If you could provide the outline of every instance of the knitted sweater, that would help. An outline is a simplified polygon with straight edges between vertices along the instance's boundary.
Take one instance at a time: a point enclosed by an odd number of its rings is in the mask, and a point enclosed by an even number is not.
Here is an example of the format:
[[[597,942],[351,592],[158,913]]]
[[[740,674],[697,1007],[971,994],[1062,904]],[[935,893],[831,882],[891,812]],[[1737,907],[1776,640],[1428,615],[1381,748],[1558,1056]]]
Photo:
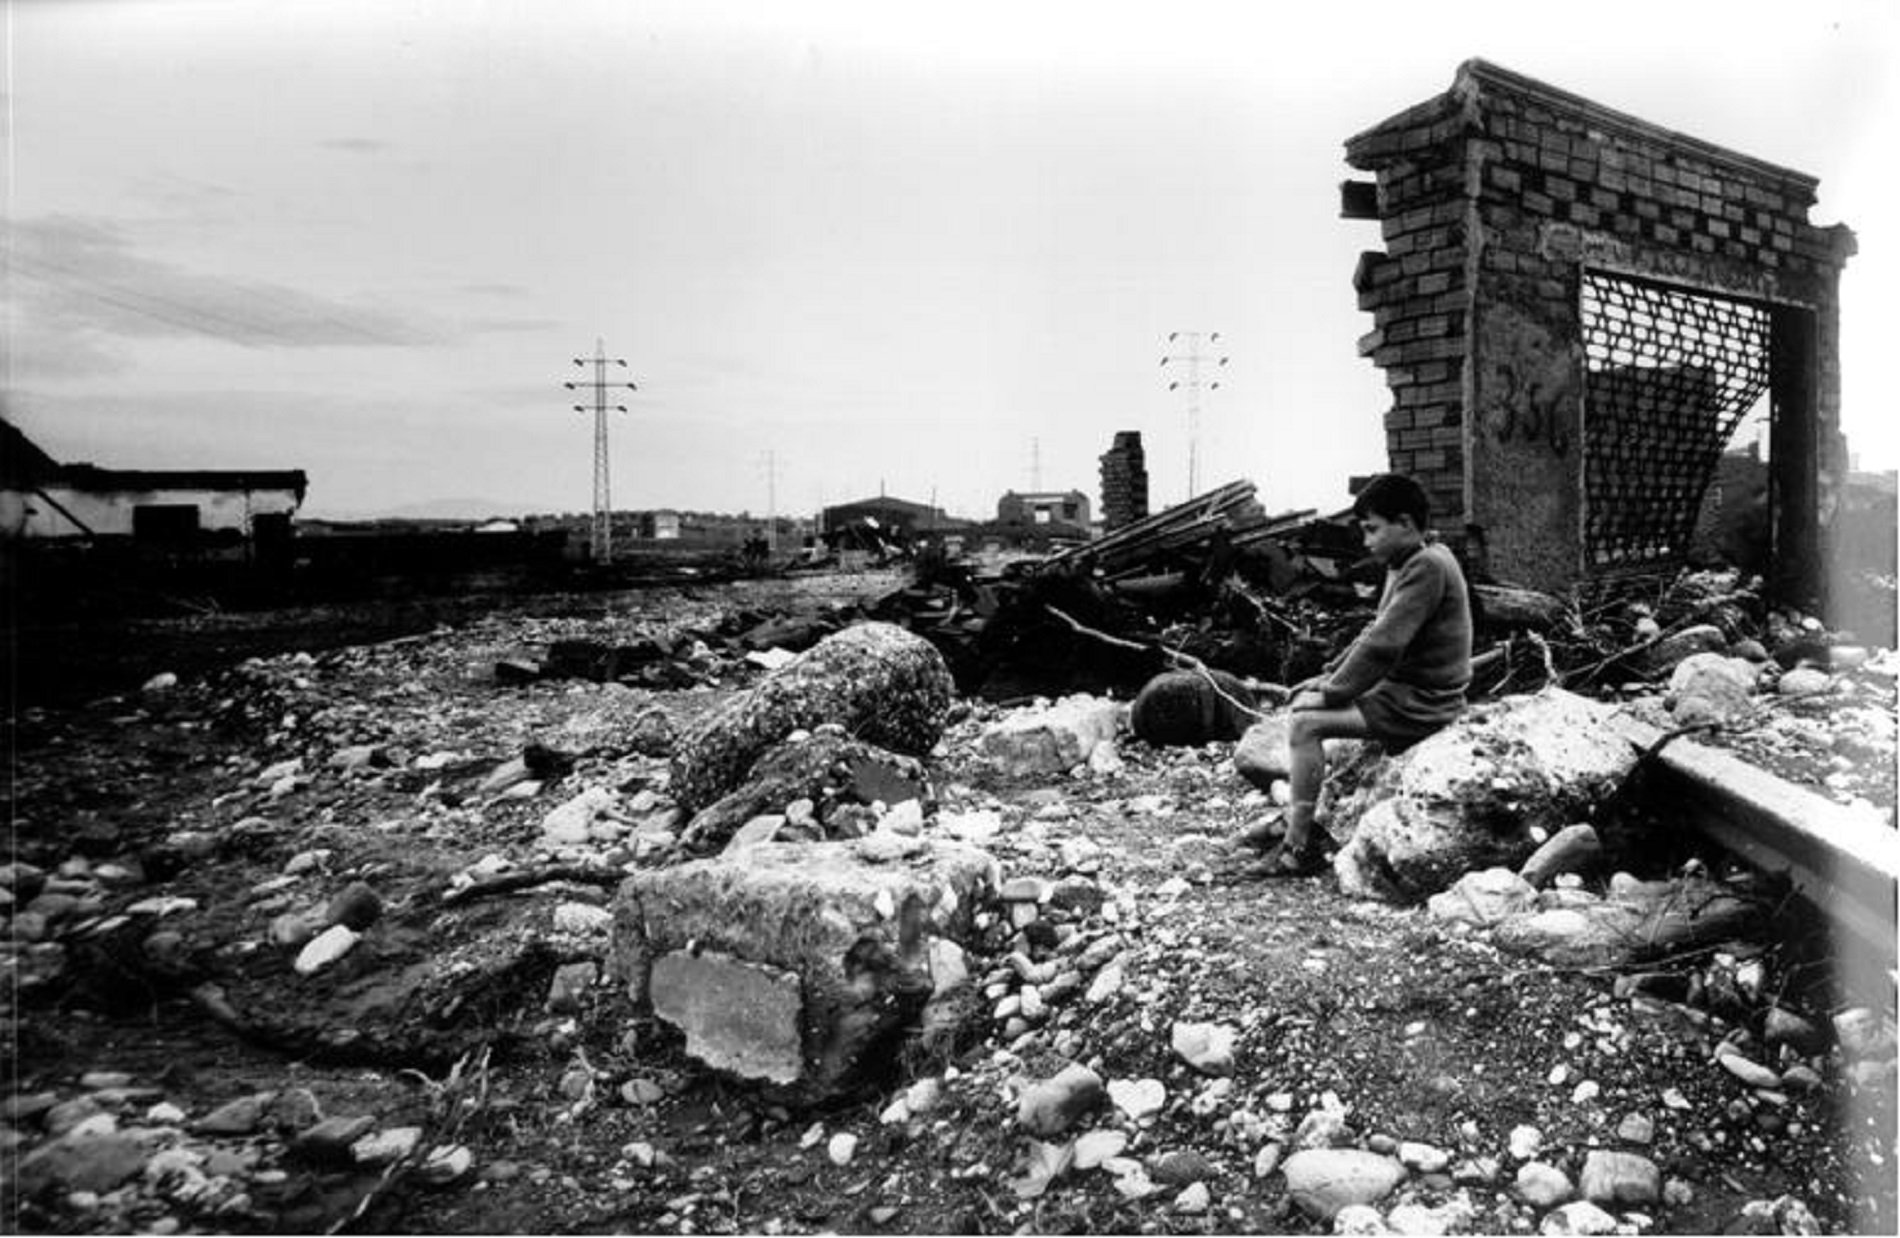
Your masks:
[[[1376,616],[1351,645],[1319,689],[1329,708],[1350,704],[1377,686],[1395,694],[1413,707],[1405,712],[1456,717],[1471,677],[1472,626],[1466,583],[1452,552],[1442,544],[1429,541],[1389,566]]]

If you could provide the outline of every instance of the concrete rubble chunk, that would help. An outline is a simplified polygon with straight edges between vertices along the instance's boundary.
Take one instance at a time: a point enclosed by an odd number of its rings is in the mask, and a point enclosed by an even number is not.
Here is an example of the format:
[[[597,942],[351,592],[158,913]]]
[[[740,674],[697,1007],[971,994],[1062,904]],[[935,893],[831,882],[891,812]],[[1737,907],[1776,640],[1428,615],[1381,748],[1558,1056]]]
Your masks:
[[[1563,1205],[1549,1212],[1539,1224],[1539,1234],[1549,1236],[1588,1235],[1608,1235],[1619,1233],[1619,1224],[1615,1216],[1587,1200],[1578,1200]]]
[[[1610,708],[1557,688],[1536,693],[1475,706],[1458,722],[1399,755],[1365,765],[1359,784],[1343,790],[1332,802],[1330,827],[1336,836],[1350,829],[1352,837],[1334,861],[1343,891],[1352,896],[1414,903],[1448,887],[1465,873],[1497,866],[1516,868],[1537,849],[1533,830],[1555,831],[1581,817],[1620,786],[1636,764],[1630,744],[1607,724]]]
[[[678,742],[672,764],[671,792],[686,808],[700,808],[739,786],[760,756],[795,731],[833,722],[858,739],[905,755],[926,755],[940,738],[955,686],[941,654],[926,640],[890,623],[861,623],[827,637],[718,710]]]
[[[997,763],[1008,777],[1061,773],[1086,762],[1097,744],[1113,741],[1125,707],[1113,701],[1083,694],[1063,698],[1047,708],[1017,710],[986,729],[977,741],[981,753]]]
[[[826,731],[776,744],[758,757],[742,784],[694,813],[682,835],[683,844],[694,854],[709,854],[725,847],[740,830],[763,817],[779,816],[781,825],[792,822],[788,809],[801,799],[808,803],[795,829],[807,836],[846,837],[858,832],[839,810],[846,805],[895,804],[929,798],[930,788],[924,765],[916,758],[887,751],[862,740]],[[757,827],[749,841],[757,842],[764,827]]]
[[[956,844],[899,835],[874,834],[863,839],[759,843],[737,857],[721,856],[633,874],[617,894],[610,971],[634,1001],[687,1032],[689,1053],[742,1077],[769,1080],[819,1099],[847,1086],[858,1067],[936,1000],[955,1001],[957,990],[939,992],[932,966],[961,957],[935,944],[970,940],[976,908],[994,895],[995,863],[988,854]]]

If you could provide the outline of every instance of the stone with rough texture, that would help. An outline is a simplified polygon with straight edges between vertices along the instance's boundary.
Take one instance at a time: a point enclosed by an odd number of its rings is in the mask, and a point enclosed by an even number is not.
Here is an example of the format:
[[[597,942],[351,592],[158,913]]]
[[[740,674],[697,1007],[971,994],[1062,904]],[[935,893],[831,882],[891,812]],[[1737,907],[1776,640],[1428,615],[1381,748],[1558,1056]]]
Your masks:
[[[1334,860],[1342,888],[1348,895],[1414,903],[1450,886],[1462,874],[1496,866],[1517,867],[1536,849],[1532,829],[1556,830],[1580,817],[1618,788],[1635,765],[1635,754],[1626,740],[1608,726],[1609,708],[1558,688],[1475,706],[1456,723],[1397,756],[1366,765],[1364,781],[1333,800],[1331,829],[1337,835],[1350,826],[1352,839]]]
[[[1049,1138],[1062,1134],[1102,1103],[1105,1093],[1101,1078],[1086,1066],[1071,1063],[1051,1078],[1032,1084],[1024,1090],[1018,1102],[1017,1116],[1018,1124],[1034,1136]]]
[[[1274,781],[1290,778],[1289,713],[1282,711],[1265,717],[1248,728],[1239,739],[1233,757],[1235,772],[1262,791],[1270,791]]]
[[[1747,660],[1710,652],[1693,654],[1677,665],[1671,675],[1667,701],[1676,725],[1722,724],[1735,720],[1751,708],[1753,692],[1759,676],[1758,669]]]
[[[1232,1074],[1234,1069],[1234,1052],[1237,1030],[1229,1026],[1212,1023],[1178,1022],[1171,1029],[1171,1047],[1189,1066],[1204,1074],[1223,1076]]]
[[[1585,871],[1600,859],[1603,848],[1596,830],[1590,824],[1572,824],[1556,832],[1529,857],[1519,871],[1519,875],[1532,886],[1541,888],[1560,874]]]
[[[1238,739],[1254,720],[1255,697],[1245,683],[1225,671],[1188,669],[1165,672],[1145,684],[1130,707],[1130,729],[1136,737],[1156,747],[1200,746],[1214,741],[1229,742]]]
[[[1535,905],[1536,891],[1524,878],[1504,868],[1491,868],[1462,876],[1447,890],[1431,896],[1427,901],[1429,911],[1436,918],[1484,927],[1495,924],[1509,916],[1526,910]]]
[[[1011,777],[1064,772],[1086,762],[1097,745],[1113,740],[1125,707],[1116,702],[1083,694],[1064,698],[1045,709],[1026,709],[1014,712],[986,729],[978,739],[979,750]]]
[[[1550,1208],[1570,1198],[1575,1190],[1571,1181],[1559,1168],[1542,1161],[1529,1161],[1518,1168],[1514,1183],[1514,1190],[1518,1198],[1540,1209]]]
[[[987,854],[956,844],[879,832],[856,840],[760,843],[737,857],[717,857],[634,873],[617,894],[610,969],[637,1006],[654,1006],[665,1017],[688,1020],[689,1051],[713,1053],[718,1065],[742,1075],[793,1084],[816,1099],[846,1085],[865,1055],[927,1012],[937,988],[932,964],[949,955],[935,946],[972,937],[975,910],[995,889],[994,861]],[[711,973],[713,954],[731,962],[719,974],[739,989],[748,1021],[721,1029],[710,1006],[694,1005],[689,993],[693,973]]]
[[[1662,638],[1649,648],[1640,659],[1642,667],[1654,676],[1671,670],[1693,656],[1723,652],[1729,647],[1729,641],[1720,628],[1709,623],[1690,626]]]
[[[828,731],[778,744],[757,758],[742,784],[695,813],[681,836],[685,847],[698,855],[722,850],[745,824],[765,815],[783,815],[796,801],[808,800],[808,807],[824,806],[821,814],[805,813],[813,829],[828,837],[850,836],[836,810],[845,805],[867,805],[880,800],[888,805],[931,798],[928,779],[922,763],[913,757],[892,753],[867,742]]]
[[[858,739],[898,753],[919,756],[927,754],[941,736],[954,689],[950,673],[940,653],[928,641],[890,623],[862,623],[828,637],[766,677],[749,692],[722,706],[678,743],[672,763],[671,794],[688,809],[706,805],[740,785],[761,755],[795,731],[834,722]]]
[[[1538,1231],[1540,1235],[1553,1236],[1582,1235],[1610,1235],[1618,1232],[1617,1218],[1589,1201],[1573,1201],[1553,1210],[1542,1219]]]
[[[141,1171],[152,1153],[143,1140],[131,1134],[115,1133],[89,1136],[73,1133],[45,1143],[21,1157],[11,1177],[20,1197],[29,1197],[54,1187],[67,1192],[86,1191],[100,1193],[110,1190]]]
[[[1782,674],[1776,683],[1776,694],[1786,697],[1797,697],[1814,696],[1828,692],[1832,685],[1832,678],[1826,671],[1810,667],[1798,667]]]
[[[685,1032],[687,1053],[710,1066],[744,1077],[784,1084],[795,1082],[803,1072],[803,1043],[799,1027],[804,995],[797,974],[782,968],[737,959],[719,952],[676,950],[653,959],[645,991],[655,1015]]]
[[[1323,1222],[1332,1219],[1341,1209],[1355,1204],[1372,1205],[1387,1196],[1408,1174],[1402,1163],[1392,1158],[1355,1149],[1309,1149],[1294,1153],[1282,1166],[1288,1197],[1307,1215]]]
[[[1653,1204],[1661,1199],[1661,1175],[1658,1166],[1648,1158],[1632,1153],[1593,1149],[1586,1157],[1580,1177],[1579,1191],[1585,1200],[1601,1205],[1615,1204],[1636,1205]]]

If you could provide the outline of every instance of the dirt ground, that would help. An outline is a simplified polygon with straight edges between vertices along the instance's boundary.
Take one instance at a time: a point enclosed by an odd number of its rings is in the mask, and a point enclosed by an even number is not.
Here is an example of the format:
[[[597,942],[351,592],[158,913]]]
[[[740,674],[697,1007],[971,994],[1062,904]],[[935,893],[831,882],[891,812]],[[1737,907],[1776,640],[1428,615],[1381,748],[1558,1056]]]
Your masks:
[[[1101,896],[1067,912],[1060,955],[1107,942],[1119,975],[1015,1025],[977,998],[966,1020],[895,1060],[878,1090],[804,1111],[695,1066],[673,1034],[604,982],[550,1000],[556,970],[602,952],[560,926],[561,906],[605,907],[612,889],[585,877],[452,902],[457,876],[493,855],[521,868],[548,861],[540,821],[581,789],[604,786],[630,804],[663,791],[664,756],[629,750],[623,737],[656,709],[680,730],[762,672],[708,640],[689,686],[497,682],[496,662],[559,640],[714,637],[723,616],[795,612],[892,583],[861,577],[446,606],[391,614],[252,617],[158,625],[58,657],[91,670],[9,719],[11,859],[67,884],[78,903],[33,933],[14,925],[6,1143],[9,1221],[26,1232],[662,1232],[667,1233],[1330,1232],[1293,1206],[1276,1165],[1312,1121],[1334,1121],[1357,1147],[1437,1149],[1388,1200],[1438,1232],[1535,1232],[1548,1217],[1513,1188],[1529,1126],[1541,1160],[1576,1178],[1592,1150],[1637,1151],[1661,1169],[1662,1199],[1613,1207],[1628,1232],[1718,1233],[1752,1201],[1798,1200],[1829,1233],[1894,1230],[1894,1075],[1851,1071],[1839,1048],[1811,1047],[1812,1086],[1753,1087],[1715,1060],[1723,1040],[1758,1048],[1764,1010],[1777,1000],[1823,1029],[1846,1003],[1799,913],[1764,919],[1760,937],[1647,964],[1641,981],[1514,958],[1415,909],[1351,901],[1327,877],[1248,885],[1228,879],[1229,838],[1269,806],[1231,771],[1231,745],[1161,752],[1126,739],[1117,772],[1008,780],[976,754],[994,707],[962,705],[931,767],[937,814],[994,814],[1003,875],[1085,879]],[[1040,1183],[1015,1096],[1073,1061],[1111,1082],[1156,1081],[1163,1101],[1142,1117],[1105,1105],[1075,1128],[1118,1132],[1154,1181],[1146,1193],[1104,1170],[1072,1168]],[[19,1163],[64,1127],[99,1116],[173,1157],[106,1186],[18,1190]],[[271,937],[278,918],[362,883],[382,912],[341,963],[305,976]],[[469,1159],[432,1186],[417,1154],[385,1166],[322,1156],[295,1135],[315,1113],[421,1130],[422,1148],[461,1146]],[[1170,1045],[1181,1022],[1222,1024],[1236,1033],[1232,1074],[1199,1074]],[[1727,861],[1677,837],[1612,858],[1640,878]],[[482,791],[484,780],[535,744],[572,758],[527,794]],[[1002,995],[1010,964],[1005,949],[970,960],[981,991]],[[260,1093],[281,1107],[249,1124],[206,1119]],[[934,1103],[892,1121],[891,1101],[922,1080]],[[179,683],[141,693],[139,685],[168,670]]]

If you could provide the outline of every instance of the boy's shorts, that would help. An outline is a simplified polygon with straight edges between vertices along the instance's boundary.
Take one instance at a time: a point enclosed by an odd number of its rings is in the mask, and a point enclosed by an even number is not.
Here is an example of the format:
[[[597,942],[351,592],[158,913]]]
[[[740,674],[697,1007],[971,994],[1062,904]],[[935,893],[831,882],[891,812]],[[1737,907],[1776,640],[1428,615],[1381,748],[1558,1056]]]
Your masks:
[[[1365,720],[1371,736],[1389,752],[1403,751],[1447,726],[1463,711],[1464,699],[1463,691],[1437,693],[1386,681],[1375,686],[1354,702]]]

